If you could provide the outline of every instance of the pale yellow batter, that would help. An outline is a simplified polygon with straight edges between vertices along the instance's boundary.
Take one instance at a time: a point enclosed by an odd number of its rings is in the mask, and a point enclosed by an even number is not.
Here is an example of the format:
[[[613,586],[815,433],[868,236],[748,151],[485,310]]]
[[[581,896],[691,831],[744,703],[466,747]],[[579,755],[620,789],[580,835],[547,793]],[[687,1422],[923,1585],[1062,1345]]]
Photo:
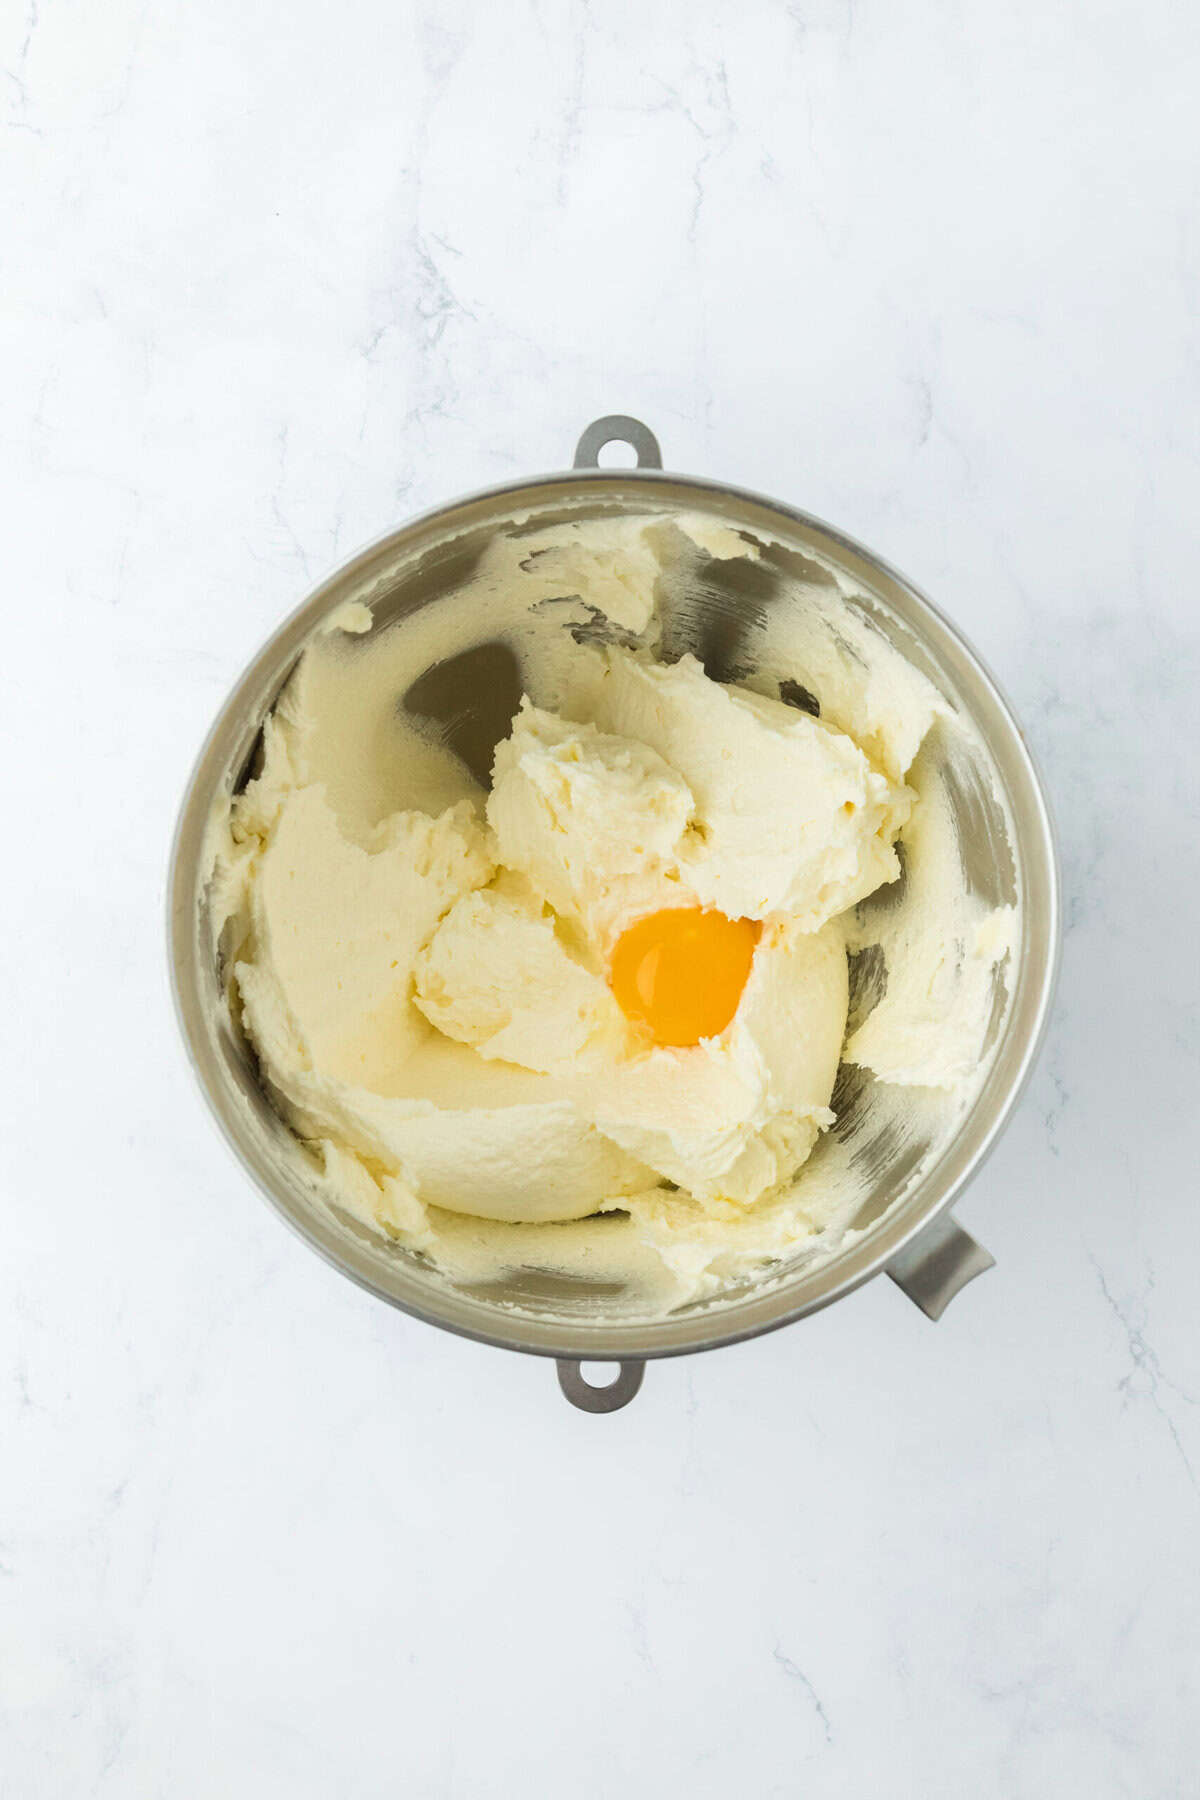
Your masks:
[[[705,1295],[844,1226],[836,1154],[806,1180],[805,1163],[827,1127],[840,1062],[861,1065],[920,1110],[923,1090],[965,1091],[979,1074],[997,964],[1007,952],[1010,918],[971,897],[961,874],[937,757],[921,749],[960,727],[935,688],[830,590],[764,632],[750,685],[719,684],[691,656],[663,659],[655,584],[681,554],[754,559],[755,546],[716,521],[686,517],[567,527],[496,544],[460,592],[394,626],[376,629],[366,607],[346,608],[309,647],[265,729],[263,766],[224,822],[213,879],[229,992],[277,1104],[304,1145],[323,1193],[362,1221],[471,1276],[526,1261],[624,1278],[650,1311]],[[610,980],[614,949],[632,924],[675,909],[705,909],[754,924],[756,949],[735,1014],[717,1034],[681,1047],[620,1006]],[[402,701],[414,670],[473,639],[511,644],[525,694],[495,752],[488,787]],[[847,1037],[848,956],[876,946],[888,973],[882,995]],[[890,910],[859,905],[898,877],[904,841],[903,900]],[[801,684],[805,704],[787,704],[788,683]]]

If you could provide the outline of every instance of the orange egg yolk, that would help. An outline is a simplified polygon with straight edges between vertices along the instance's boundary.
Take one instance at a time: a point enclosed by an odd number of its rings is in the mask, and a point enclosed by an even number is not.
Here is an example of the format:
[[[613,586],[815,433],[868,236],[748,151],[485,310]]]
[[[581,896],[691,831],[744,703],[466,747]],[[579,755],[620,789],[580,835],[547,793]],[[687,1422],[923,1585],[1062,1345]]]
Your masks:
[[[691,907],[661,910],[640,919],[621,935],[612,954],[609,985],[626,1016],[646,1024],[660,1045],[693,1046],[725,1029],[737,1010],[762,928],[756,920],[730,918],[716,910]]]

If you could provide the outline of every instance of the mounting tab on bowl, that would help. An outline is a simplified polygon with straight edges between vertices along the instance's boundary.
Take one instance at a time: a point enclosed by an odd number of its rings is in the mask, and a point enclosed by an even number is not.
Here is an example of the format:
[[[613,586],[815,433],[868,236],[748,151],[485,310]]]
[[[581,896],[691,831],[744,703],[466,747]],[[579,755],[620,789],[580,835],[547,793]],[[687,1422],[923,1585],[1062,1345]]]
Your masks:
[[[607,1386],[594,1386],[583,1376],[581,1360],[559,1358],[556,1362],[559,1384],[564,1395],[576,1408],[593,1413],[612,1412],[625,1406],[637,1395],[642,1383],[645,1364],[641,1361],[619,1361],[617,1377]]]
[[[887,1273],[914,1303],[932,1320],[939,1320],[950,1300],[972,1279],[995,1265],[995,1259],[959,1225],[950,1213],[944,1212],[924,1229],[887,1264]]]
[[[621,442],[633,449],[637,458],[637,468],[661,470],[663,466],[660,447],[654,433],[641,421],[626,415],[608,415],[592,422],[583,432],[576,447],[573,466],[577,469],[599,469],[599,454],[611,442]]]

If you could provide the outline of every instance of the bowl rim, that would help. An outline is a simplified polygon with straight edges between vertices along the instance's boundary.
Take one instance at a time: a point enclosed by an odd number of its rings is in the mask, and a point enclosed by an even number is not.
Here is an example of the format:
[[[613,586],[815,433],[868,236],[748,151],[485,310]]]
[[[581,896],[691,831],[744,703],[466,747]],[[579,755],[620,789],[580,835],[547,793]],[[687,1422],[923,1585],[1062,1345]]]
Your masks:
[[[851,1294],[879,1274],[936,1219],[945,1215],[988,1160],[1025,1090],[1045,1039],[1061,962],[1062,942],[1061,870],[1054,823],[1041,770],[1013,711],[991,669],[943,610],[895,566],[851,535],[798,507],[736,484],[657,468],[562,468],[478,489],[423,510],[371,540],[323,576],[259,647],[225,696],[189,771],[172,835],[166,888],[168,961],[173,1005],[184,1052],[219,1134],[247,1177],[291,1230],[337,1272],[409,1316],[476,1342],[535,1356],[588,1361],[645,1361],[717,1349],[781,1329]],[[938,627],[981,685],[1008,737],[1032,806],[1032,844],[1022,844],[1022,858],[1038,857],[1045,886],[1044,951],[1019,1064],[976,1148],[933,1203],[920,1210],[913,1206],[920,1184],[904,1194],[846,1251],[817,1266],[838,1274],[823,1290],[747,1323],[737,1322],[740,1307],[756,1302],[753,1294],[731,1301],[724,1311],[680,1312],[649,1320],[615,1321],[597,1327],[490,1305],[496,1329],[450,1316],[431,1303],[437,1287],[399,1296],[346,1256],[348,1239],[322,1226],[315,1208],[290,1204],[237,1135],[207,1077],[215,1056],[204,1033],[202,1002],[184,991],[184,971],[191,971],[196,949],[195,916],[198,870],[183,854],[190,837],[203,835],[216,794],[202,785],[226,727],[262,686],[262,674],[286,644],[297,649],[334,604],[334,594],[375,561],[436,526],[452,531],[454,515],[486,503],[509,502],[517,513],[522,497],[546,488],[601,489],[624,501],[637,490],[669,490],[746,505],[829,541],[886,579]],[[943,1159],[975,1113],[974,1106],[961,1116]]]

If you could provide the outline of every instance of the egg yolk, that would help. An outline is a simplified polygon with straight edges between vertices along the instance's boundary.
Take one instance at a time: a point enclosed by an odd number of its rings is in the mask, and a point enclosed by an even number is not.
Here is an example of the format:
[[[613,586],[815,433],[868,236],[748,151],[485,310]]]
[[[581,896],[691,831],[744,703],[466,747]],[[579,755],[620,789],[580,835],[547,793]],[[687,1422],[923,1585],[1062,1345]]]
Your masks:
[[[612,991],[626,1016],[646,1024],[660,1045],[693,1046],[727,1027],[738,1007],[762,928],[756,920],[730,918],[716,910],[691,907],[658,911],[635,922],[620,937],[612,954],[609,979]]]

